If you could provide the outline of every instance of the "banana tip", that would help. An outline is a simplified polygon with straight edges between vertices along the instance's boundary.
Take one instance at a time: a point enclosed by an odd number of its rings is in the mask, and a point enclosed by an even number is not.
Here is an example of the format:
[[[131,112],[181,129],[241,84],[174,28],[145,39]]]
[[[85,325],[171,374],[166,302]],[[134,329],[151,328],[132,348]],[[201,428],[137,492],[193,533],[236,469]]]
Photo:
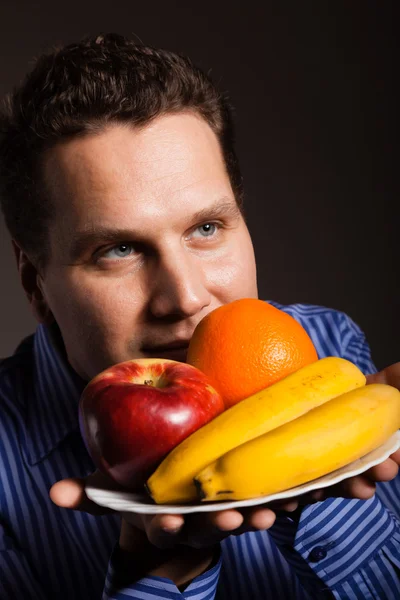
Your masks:
[[[206,494],[205,494],[200,481],[195,478],[193,478],[193,482],[195,487],[197,496],[199,500],[203,500],[206,498]]]
[[[144,485],[144,489],[148,496],[154,501],[155,501],[152,494],[151,490],[148,484],[148,482],[145,482]]]

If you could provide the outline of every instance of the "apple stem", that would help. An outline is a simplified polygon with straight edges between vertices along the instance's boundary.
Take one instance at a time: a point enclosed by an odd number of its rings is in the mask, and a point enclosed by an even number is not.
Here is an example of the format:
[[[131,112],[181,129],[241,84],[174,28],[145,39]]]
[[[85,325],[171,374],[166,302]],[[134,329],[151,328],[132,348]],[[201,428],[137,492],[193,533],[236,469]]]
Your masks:
[[[144,385],[153,385],[153,380],[145,380],[144,383]]]

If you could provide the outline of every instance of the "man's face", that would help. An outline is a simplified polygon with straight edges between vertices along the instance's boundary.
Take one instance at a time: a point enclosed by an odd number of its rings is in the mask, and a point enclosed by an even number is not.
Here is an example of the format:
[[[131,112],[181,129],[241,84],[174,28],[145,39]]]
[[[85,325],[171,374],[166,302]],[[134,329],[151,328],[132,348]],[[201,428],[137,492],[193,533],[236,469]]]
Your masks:
[[[56,215],[50,230],[51,258],[39,284],[46,301],[60,329],[71,365],[86,381],[113,364],[138,357],[162,357],[184,361],[188,343],[197,324],[206,314],[221,305],[239,298],[257,296],[255,259],[249,233],[235,201],[216,136],[203,120],[191,114],[162,116],[143,129],[120,125],[111,126],[100,134],[74,139],[58,145],[45,160],[45,176],[55,205]]]

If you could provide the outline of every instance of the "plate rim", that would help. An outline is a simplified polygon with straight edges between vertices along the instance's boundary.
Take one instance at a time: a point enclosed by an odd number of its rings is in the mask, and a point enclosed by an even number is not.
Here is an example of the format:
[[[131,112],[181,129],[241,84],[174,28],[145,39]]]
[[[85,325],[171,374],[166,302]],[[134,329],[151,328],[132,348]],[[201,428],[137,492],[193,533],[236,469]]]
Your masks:
[[[213,512],[221,510],[266,504],[276,500],[284,500],[310,492],[316,489],[321,489],[335,485],[344,479],[358,475],[385,460],[400,447],[400,428],[382,444],[365,455],[325,475],[295,487],[276,493],[251,499],[235,500],[215,502],[204,502],[200,504],[163,504],[135,504],[134,508],[116,506],[123,504],[136,501],[145,496],[126,490],[109,490],[86,483],[85,491],[88,498],[100,506],[112,509],[122,513],[149,514],[187,514],[199,512]],[[366,464],[361,462],[358,468],[356,465],[371,454],[376,453],[380,448],[385,449],[380,455]],[[348,469],[354,463],[355,469],[349,473],[343,472],[343,469]],[[337,476],[333,475],[337,470]]]

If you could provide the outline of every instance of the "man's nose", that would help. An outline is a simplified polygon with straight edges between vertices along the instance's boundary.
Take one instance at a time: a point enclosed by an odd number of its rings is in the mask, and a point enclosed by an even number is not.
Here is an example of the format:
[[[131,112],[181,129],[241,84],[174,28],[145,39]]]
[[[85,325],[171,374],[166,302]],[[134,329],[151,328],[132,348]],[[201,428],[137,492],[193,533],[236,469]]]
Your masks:
[[[155,279],[152,286],[153,291],[150,302],[151,313],[158,318],[169,316],[189,317],[195,315],[211,303],[211,295],[207,289],[206,278],[201,265],[197,259],[183,250],[178,253],[160,258],[158,265],[152,275]]]

